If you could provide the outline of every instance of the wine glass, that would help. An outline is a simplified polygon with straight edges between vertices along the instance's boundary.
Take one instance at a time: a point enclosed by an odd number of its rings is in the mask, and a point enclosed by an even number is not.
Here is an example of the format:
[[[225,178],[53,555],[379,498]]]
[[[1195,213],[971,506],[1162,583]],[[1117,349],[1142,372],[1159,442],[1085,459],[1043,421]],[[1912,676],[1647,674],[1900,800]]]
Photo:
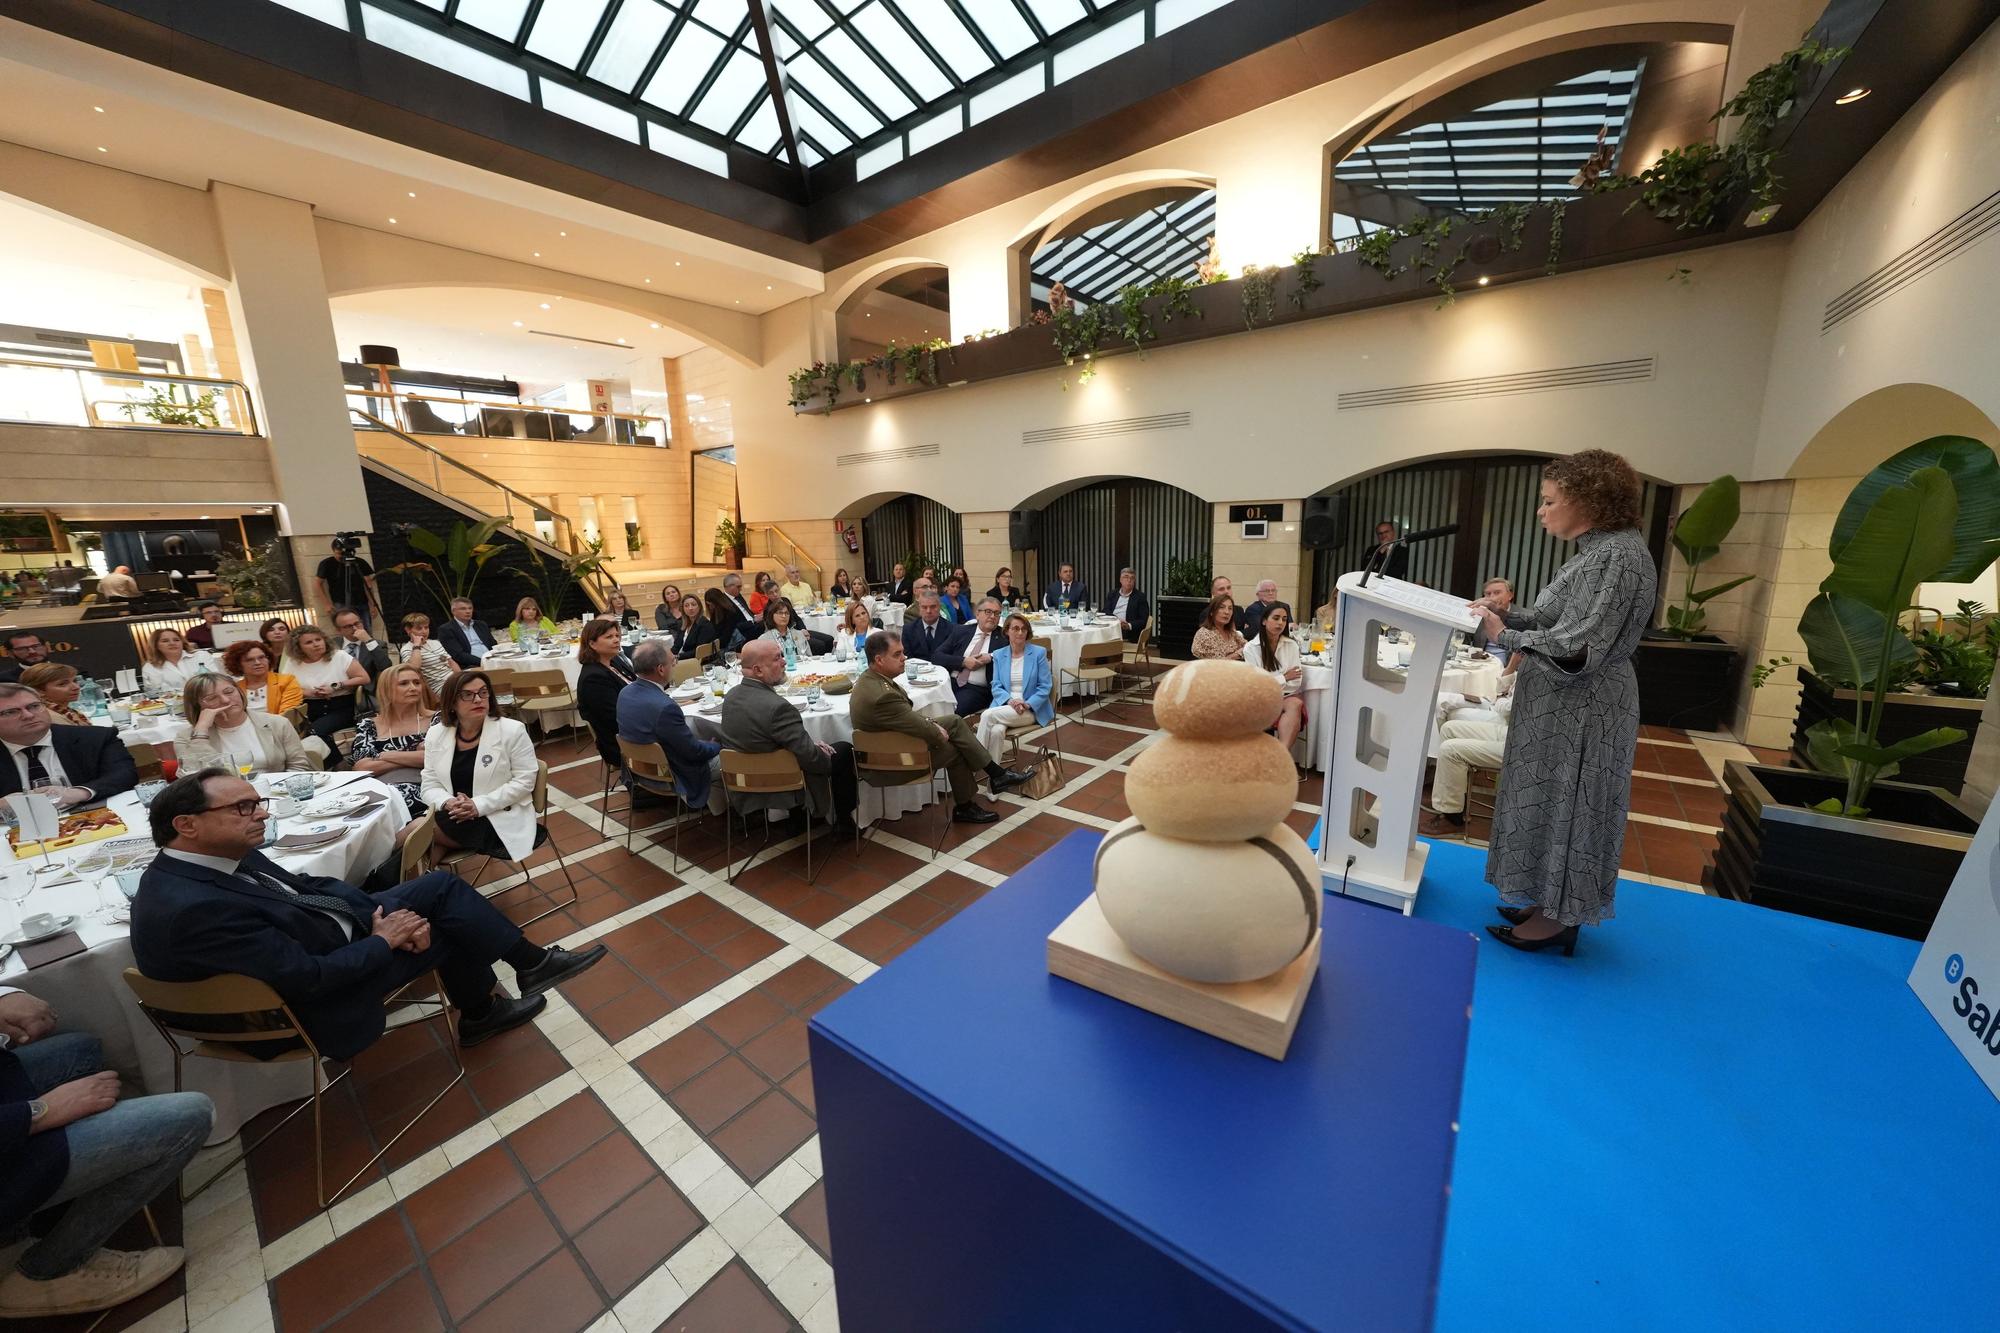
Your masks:
[[[70,863],[70,869],[90,890],[97,904],[91,914],[93,918],[101,923],[109,923],[114,912],[123,906],[122,898],[116,905],[106,904],[103,899],[103,883],[115,868],[115,858],[102,847],[93,847],[74,857]]]
[[[816,682],[807,686],[806,696],[808,707],[816,710],[820,707],[822,693],[821,688]]]
[[[35,886],[32,877],[24,874],[0,876],[0,897],[4,897],[12,908],[13,918],[11,933],[17,935],[22,934],[24,919],[23,907],[27,898]]]

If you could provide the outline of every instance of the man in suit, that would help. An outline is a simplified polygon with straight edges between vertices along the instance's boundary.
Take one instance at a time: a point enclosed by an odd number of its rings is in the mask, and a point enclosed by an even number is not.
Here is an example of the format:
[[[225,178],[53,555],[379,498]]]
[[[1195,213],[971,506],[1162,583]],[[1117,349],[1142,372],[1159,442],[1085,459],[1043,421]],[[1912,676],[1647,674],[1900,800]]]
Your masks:
[[[1259,632],[1263,618],[1269,607],[1278,602],[1278,586],[1275,580],[1265,579],[1256,584],[1255,600],[1239,608],[1237,616],[1237,628],[1247,638],[1254,638]]]
[[[706,804],[719,813],[722,807],[719,779],[721,745],[694,737],[680,707],[668,694],[675,658],[667,643],[650,638],[633,649],[632,662],[637,679],[623,687],[618,696],[616,709],[618,736],[636,744],[658,744],[663,749],[681,799],[691,808]]]
[[[757,617],[748,604],[743,591],[743,581],[740,573],[732,572],[724,576],[722,589],[725,600],[729,606],[744,622],[755,621]]]
[[[1058,609],[1066,603],[1073,609],[1080,609],[1090,604],[1090,596],[1088,586],[1077,581],[1074,566],[1068,563],[1060,565],[1057,579],[1049,584],[1044,595],[1044,609]]]
[[[202,1093],[186,1092],[120,1099],[119,1075],[105,1068],[99,1039],[86,1032],[56,1033],[59,1015],[47,1002],[21,991],[0,986],[0,1237],[22,1231],[32,1215],[47,1210],[54,1223],[18,1257],[13,1272],[0,1279],[0,1320],[39,1319],[49,1328],[61,1314],[108,1310],[151,1289],[180,1269],[185,1252],[176,1245],[123,1252],[99,1248],[132,1216],[173,1185],[213,1128],[213,1105]]]
[[[223,974],[242,974],[263,981],[285,1000],[323,1055],[348,1061],[372,1044],[385,1029],[384,1000],[404,985],[436,968],[448,997],[460,1009],[459,1044],[470,1047],[530,1020],[546,1007],[543,992],[596,964],[606,953],[601,944],[581,953],[534,945],[472,886],[449,872],[437,870],[373,896],[334,879],[294,874],[260,852],[269,805],[248,782],[223,769],[207,769],[177,779],[155,798],[148,812],[152,835],[162,852],[145,873],[133,905],[131,943],[140,972],[156,980],[188,983]],[[496,992],[495,960],[512,965],[519,998]],[[249,1045],[250,1053],[267,1058],[286,1049],[283,1041]]]
[[[50,656],[48,646],[39,634],[31,630],[14,630],[6,636],[9,659],[0,662],[0,683],[17,682],[22,672],[29,667],[47,662]]]
[[[955,802],[952,817],[956,822],[976,824],[996,823],[1000,815],[975,801],[978,776],[983,771],[995,796],[1032,779],[1032,769],[1008,770],[994,762],[963,717],[955,715],[939,720],[920,717],[897,681],[907,661],[902,641],[885,631],[874,631],[864,643],[867,668],[857,680],[850,696],[850,717],[855,731],[874,730],[901,732],[926,742],[933,768],[945,766]]]
[[[943,618],[941,600],[934,594],[919,594],[916,616],[906,620],[901,632],[905,656],[934,664],[955,673],[963,667],[962,655],[964,646],[969,640],[969,627],[955,625]]]
[[[907,574],[906,567],[901,561],[892,566],[892,575],[884,591],[890,601],[908,606],[913,601],[914,588]]]
[[[991,704],[992,692],[991,673],[994,649],[1007,643],[999,629],[1000,605],[998,599],[987,596],[976,605],[974,623],[961,628],[961,664],[954,677],[955,713],[961,717],[975,718]]]
[[[721,717],[721,746],[746,753],[772,753],[782,749],[794,755],[805,775],[813,814],[822,817],[832,814],[838,821],[833,833],[840,836],[853,832],[852,815],[857,803],[857,782],[853,765],[853,746],[846,742],[830,745],[810,739],[798,709],[776,692],[786,676],[783,651],[775,641],[759,640],[746,644],[740,656],[743,682],[725,697]],[[746,811],[784,798],[738,797]]]
[[[1409,551],[1405,545],[1390,549],[1400,534],[1398,525],[1392,520],[1384,519],[1377,524],[1375,534],[1377,545],[1370,553],[1369,560],[1380,575],[1401,579],[1408,579]]]
[[[55,784],[47,793],[61,809],[96,803],[133,788],[138,780],[133,759],[114,730],[102,727],[52,726],[52,716],[35,690],[16,684],[0,684],[0,775],[0,797],[26,791],[45,781]]]
[[[467,598],[454,598],[450,606],[450,617],[437,630],[437,640],[445,649],[448,655],[464,669],[474,668],[498,641],[487,624],[475,618],[473,603]]]
[[[1124,640],[1134,643],[1150,617],[1150,604],[1145,595],[1136,589],[1136,572],[1128,567],[1120,570],[1118,589],[1106,597],[1100,611],[1116,618],[1120,621]]]
[[[368,625],[356,608],[342,606],[335,609],[334,626],[342,642],[338,646],[364,668],[369,684],[357,689],[357,713],[364,716],[377,710],[378,706],[374,693],[374,683],[394,662],[388,645],[370,634]]]

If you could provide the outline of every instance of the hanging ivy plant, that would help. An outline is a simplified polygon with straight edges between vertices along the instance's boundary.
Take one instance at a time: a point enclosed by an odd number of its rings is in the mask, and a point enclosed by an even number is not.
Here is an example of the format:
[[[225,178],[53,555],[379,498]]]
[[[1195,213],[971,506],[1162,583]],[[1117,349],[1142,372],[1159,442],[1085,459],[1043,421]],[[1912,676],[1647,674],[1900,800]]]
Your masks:
[[[1246,329],[1254,328],[1259,317],[1267,324],[1274,319],[1276,268],[1246,265],[1242,272],[1241,304]]]
[[[1545,263],[1545,273],[1551,276],[1555,273],[1560,262],[1564,236],[1564,223],[1568,202],[1563,200],[1556,200],[1549,205],[1551,216],[1549,245]]]
[[[1296,253],[1293,258],[1296,271],[1296,280],[1289,299],[1294,308],[1303,312],[1310,294],[1324,285],[1315,268],[1321,253],[1318,249],[1308,248]]]
[[[1076,359],[1093,353],[1101,343],[1104,329],[1104,314],[1099,306],[1079,307],[1072,305],[1054,312],[1050,322],[1056,350],[1066,365],[1073,365]]]

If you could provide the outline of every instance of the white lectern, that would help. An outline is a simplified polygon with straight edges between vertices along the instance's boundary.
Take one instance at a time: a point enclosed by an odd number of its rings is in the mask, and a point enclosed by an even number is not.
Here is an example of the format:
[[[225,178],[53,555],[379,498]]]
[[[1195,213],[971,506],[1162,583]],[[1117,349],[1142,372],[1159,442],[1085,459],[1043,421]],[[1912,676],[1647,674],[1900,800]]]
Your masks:
[[[1395,578],[1348,573],[1340,578],[1332,725],[1323,728],[1325,750],[1320,759],[1324,783],[1318,856],[1325,888],[1411,913],[1429,847],[1416,841],[1416,823],[1442,672],[1453,634],[1476,629],[1481,621],[1465,600]],[[1414,636],[1408,668],[1384,666],[1379,659],[1382,634],[1395,629]]]

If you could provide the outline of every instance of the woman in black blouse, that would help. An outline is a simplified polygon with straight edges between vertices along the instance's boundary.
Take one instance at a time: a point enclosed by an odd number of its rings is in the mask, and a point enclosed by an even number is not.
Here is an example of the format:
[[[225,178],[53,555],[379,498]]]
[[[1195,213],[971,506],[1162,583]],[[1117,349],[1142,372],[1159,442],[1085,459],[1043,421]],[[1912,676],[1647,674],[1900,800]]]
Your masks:
[[[689,593],[681,598],[678,617],[664,626],[670,638],[671,645],[676,657],[691,657],[704,644],[714,642],[718,639],[717,626],[703,615],[703,604],[696,595]]]
[[[850,574],[844,567],[837,570],[833,580],[827,591],[827,597],[832,598],[848,598],[853,596],[852,584]]]
[[[637,679],[636,670],[622,651],[620,630],[616,621],[601,617],[591,620],[585,627],[580,638],[578,657],[581,664],[577,688],[580,710],[596,739],[601,756],[608,765],[622,766],[622,755],[618,743],[617,708],[618,695],[626,685]]]
[[[670,631],[680,616],[680,610],[683,597],[677,585],[669,583],[662,588],[660,603],[655,610],[655,619],[657,628],[664,631]]]
[[[626,596],[621,589],[613,588],[607,595],[604,616],[617,622],[622,629],[637,629],[641,623],[639,613],[630,606]]]

